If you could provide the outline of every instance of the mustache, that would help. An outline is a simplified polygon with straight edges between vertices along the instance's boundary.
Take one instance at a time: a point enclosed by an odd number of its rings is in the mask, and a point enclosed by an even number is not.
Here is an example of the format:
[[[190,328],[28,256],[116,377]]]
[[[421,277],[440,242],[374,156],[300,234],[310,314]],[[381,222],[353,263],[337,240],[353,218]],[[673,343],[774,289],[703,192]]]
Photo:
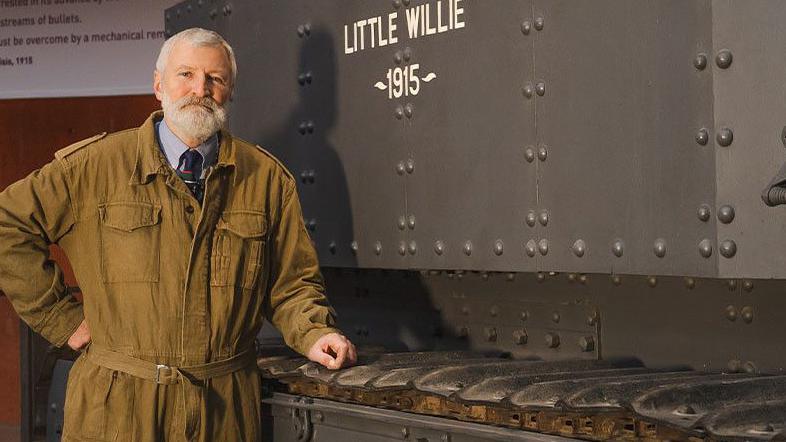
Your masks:
[[[201,106],[210,110],[216,112],[220,107],[212,98],[208,97],[184,96],[173,103],[176,109],[183,109],[187,106],[194,105]]]

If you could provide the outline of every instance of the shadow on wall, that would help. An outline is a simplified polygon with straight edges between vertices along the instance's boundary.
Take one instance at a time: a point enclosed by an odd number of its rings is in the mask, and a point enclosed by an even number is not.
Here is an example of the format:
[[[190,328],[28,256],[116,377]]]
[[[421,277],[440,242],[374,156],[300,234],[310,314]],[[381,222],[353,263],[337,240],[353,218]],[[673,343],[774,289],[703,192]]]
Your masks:
[[[440,343],[453,329],[443,324],[441,312],[434,305],[427,289],[416,272],[358,270],[358,260],[351,247],[355,234],[354,219],[363,220],[363,214],[353,214],[347,176],[338,146],[332,144],[330,136],[337,121],[338,103],[338,88],[337,55],[333,34],[317,27],[300,45],[298,79],[301,84],[297,103],[282,125],[271,134],[258,133],[256,139],[273,150],[298,179],[298,189],[306,225],[315,243],[325,275],[329,296],[339,315],[339,328],[361,347],[382,347],[392,351],[427,350],[443,347]],[[263,345],[274,344],[280,338],[271,327],[266,327],[260,335]],[[451,339],[449,347],[467,347],[466,341]],[[356,184],[355,192],[369,191]],[[383,226],[362,226],[371,229]],[[352,149],[343,149],[345,155]]]

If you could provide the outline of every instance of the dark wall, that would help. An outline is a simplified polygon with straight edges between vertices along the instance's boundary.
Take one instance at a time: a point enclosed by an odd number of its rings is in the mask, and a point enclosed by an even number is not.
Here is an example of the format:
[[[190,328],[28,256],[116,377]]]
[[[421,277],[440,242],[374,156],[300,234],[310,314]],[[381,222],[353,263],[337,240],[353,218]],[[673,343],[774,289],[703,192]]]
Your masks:
[[[51,160],[55,151],[76,141],[104,131],[112,132],[136,126],[142,123],[149,113],[158,108],[158,103],[152,95],[141,96],[0,100],[0,175],[0,190],[22,178]],[[19,336],[19,320],[6,297],[0,291],[0,423],[19,424],[20,418]],[[68,286],[78,286],[67,260],[60,250],[53,246],[53,256],[64,267]]]

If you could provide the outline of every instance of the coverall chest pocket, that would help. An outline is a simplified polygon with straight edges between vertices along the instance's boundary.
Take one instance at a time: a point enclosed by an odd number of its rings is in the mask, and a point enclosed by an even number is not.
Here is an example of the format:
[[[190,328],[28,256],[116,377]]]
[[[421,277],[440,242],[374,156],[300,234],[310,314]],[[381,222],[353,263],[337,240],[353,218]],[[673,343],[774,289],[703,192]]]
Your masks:
[[[211,265],[211,275],[210,282],[212,286],[240,286],[245,289],[254,289],[261,274],[264,266],[265,248],[265,238],[267,230],[267,219],[264,213],[253,211],[225,211],[218,220],[212,242]]]
[[[161,206],[143,202],[111,202],[99,206],[100,223],[102,280],[107,283],[122,282],[157,282],[159,278],[159,266],[160,226]]]

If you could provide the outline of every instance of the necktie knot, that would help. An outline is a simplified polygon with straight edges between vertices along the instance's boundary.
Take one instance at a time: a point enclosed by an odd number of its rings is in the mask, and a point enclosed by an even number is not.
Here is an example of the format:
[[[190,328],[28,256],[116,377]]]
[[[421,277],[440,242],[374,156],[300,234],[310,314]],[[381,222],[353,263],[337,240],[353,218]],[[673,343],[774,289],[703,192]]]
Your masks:
[[[195,149],[189,149],[181,155],[177,172],[178,176],[182,179],[197,199],[201,202],[203,195],[203,182],[202,178],[203,158],[200,152]]]

